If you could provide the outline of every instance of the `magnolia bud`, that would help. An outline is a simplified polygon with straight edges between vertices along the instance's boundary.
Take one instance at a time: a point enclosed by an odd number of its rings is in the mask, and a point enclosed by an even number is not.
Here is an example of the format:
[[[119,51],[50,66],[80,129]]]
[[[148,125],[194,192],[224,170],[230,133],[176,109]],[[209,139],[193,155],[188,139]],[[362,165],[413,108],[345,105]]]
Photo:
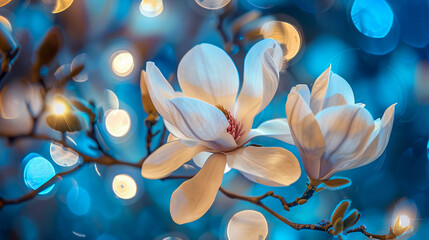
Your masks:
[[[359,212],[355,209],[349,212],[349,213],[345,218],[343,222],[344,222],[344,229],[350,228],[352,226],[358,221],[360,216]]]
[[[412,226],[408,226],[402,227],[401,224],[400,217],[397,217],[395,224],[393,228],[393,234],[397,237],[398,237],[408,232],[413,230],[413,228]]]
[[[0,24],[0,51],[6,56],[8,55],[17,48],[17,44],[15,39],[9,30],[2,24]]]
[[[45,36],[41,44],[37,50],[36,55],[36,64],[41,67],[42,66],[50,64],[56,56],[60,49],[62,45],[62,35],[61,30],[57,27],[52,27]]]
[[[343,231],[344,229],[344,227],[342,219],[337,219],[333,225],[334,232],[333,230],[332,235],[336,236],[337,235]]]
[[[145,79],[146,75],[145,71],[142,70],[141,74],[140,85],[142,98],[142,102],[144,111],[148,114],[148,116],[146,120],[153,123],[154,121],[155,123],[157,116],[158,118],[158,114],[156,110],[155,106],[154,106],[149,94]]]
[[[92,109],[90,105],[86,104],[87,103],[80,99],[70,99],[70,101],[76,109],[77,109],[87,114],[88,114],[89,118],[90,118],[90,122],[94,122],[96,116]]]
[[[73,111],[69,111],[62,114],[52,114],[47,116],[46,119],[48,126],[55,130],[62,132],[71,132],[78,131],[82,129],[82,125],[80,117]]]
[[[344,200],[338,204],[331,217],[331,223],[335,223],[338,219],[341,219],[342,220],[346,211],[347,211],[349,207],[351,202],[348,200]]]
[[[322,182],[325,186],[332,190],[335,190],[343,188],[348,186],[352,183],[351,182],[349,179],[345,178],[333,178],[335,179],[323,180]]]

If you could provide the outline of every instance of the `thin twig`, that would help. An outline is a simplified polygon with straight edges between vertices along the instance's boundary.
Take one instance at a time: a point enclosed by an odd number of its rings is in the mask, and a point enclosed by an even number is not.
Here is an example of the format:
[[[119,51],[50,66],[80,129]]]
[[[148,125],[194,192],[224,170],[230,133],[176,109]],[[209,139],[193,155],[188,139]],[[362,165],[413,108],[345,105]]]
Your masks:
[[[384,235],[373,234],[366,231],[366,227],[363,225],[362,225],[356,228],[347,230],[345,233],[345,235],[352,233],[359,232],[372,239],[378,239],[385,240],[392,239],[396,239],[396,237],[392,232],[392,228],[389,233]]]
[[[64,176],[68,175],[76,171],[81,168],[84,165],[82,164],[75,166],[74,168],[64,172],[58,173],[38,188],[34,190],[33,190],[26,194],[16,199],[6,199],[0,198],[0,209],[6,205],[12,205],[17,204],[28,201],[32,199],[37,196],[40,192],[53,185],[58,181],[62,180]]]

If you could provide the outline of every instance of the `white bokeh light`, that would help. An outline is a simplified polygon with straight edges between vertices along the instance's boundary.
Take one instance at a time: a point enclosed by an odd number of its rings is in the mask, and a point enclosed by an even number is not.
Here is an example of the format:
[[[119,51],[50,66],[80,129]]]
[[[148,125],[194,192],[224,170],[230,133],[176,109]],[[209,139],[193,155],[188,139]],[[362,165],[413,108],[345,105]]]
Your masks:
[[[400,221],[400,225],[403,227],[405,227],[411,225],[411,219],[408,217],[410,216],[408,216],[404,214],[405,215],[400,215],[399,217]]]
[[[131,53],[125,50],[121,50],[114,53],[111,58],[111,66],[112,70],[117,76],[121,77],[125,77],[127,76],[133,71],[134,67],[134,59]]]
[[[126,134],[127,134],[130,128],[131,124],[131,120],[129,115],[127,111],[120,109],[116,110],[112,110],[108,112],[105,122],[106,129],[109,134],[115,137],[122,137]]]
[[[245,210],[235,214],[230,220],[227,227],[227,236],[229,240],[240,240],[244,239],[249,240],[262,240],[266,238],[268,234],[268,225],[266,220],[264,216],[259,212],[252,210]]]
[[[119,198],[124,199],[130,199],[136,196],[137,190],[137,186],[135,181],[131,176],[124,174],[119,174],[114,177],[112,184],[112,188],[114,192]]]
[[[50,149],[50,153],[51,157],[55,163],[59,165],[59,166],[68,167],[75,165],[78,161],[79,160],[79,156],[76,152],[71,149],[67,148],[65,148],[61,145],[54,142],[51,142]]]
[[[226,6],[230,1],[231,0],[195,0],[198,5],[206,9],[213,10],[219,9]]]
[[[142,0],[139,7],[141,14],[147,17],[155,17],[159,15],[163,10],[163,1],[161,0]]]
[[[264,38],[270,38],[274,39],[280,43],[284,52],[284,58],[288,61],[295,57],[298,53],[301,48],[302,42],[302,38],[300,33],[298,29],[293,25],[289,23],[280,21],[271,21],[264,24],[261,29],[261,33]]]
[[[64,104],[57,102],[55,103],[54,103],[53,107],[54,113],[59,115],[64,113],[65,112],[65,108]]]

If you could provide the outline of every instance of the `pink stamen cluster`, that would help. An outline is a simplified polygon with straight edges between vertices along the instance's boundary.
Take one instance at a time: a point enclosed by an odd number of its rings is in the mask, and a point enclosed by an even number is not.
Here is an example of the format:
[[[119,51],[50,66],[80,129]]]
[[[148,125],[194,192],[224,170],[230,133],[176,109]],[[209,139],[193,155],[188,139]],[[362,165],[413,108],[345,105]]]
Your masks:
[[[228,122],[229,122],[229,125],[226,132],[233,136],[234,140],[236,141],[244,134],[243,130],[243,126],[242,123],[237,120],[233,117],[231,113],[222,106],[221,105],[217,105],[218,109],[219,109],[223,112],[226,117]]]

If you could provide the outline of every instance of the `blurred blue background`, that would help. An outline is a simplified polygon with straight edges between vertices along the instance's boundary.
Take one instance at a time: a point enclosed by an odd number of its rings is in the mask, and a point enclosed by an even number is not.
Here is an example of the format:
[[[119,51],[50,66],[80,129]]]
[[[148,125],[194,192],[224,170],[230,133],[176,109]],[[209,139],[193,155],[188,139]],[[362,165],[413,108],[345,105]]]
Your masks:
[[[273,101],[258,117],[255,125],[270,118],[285,117],[284,107],[289,89],[300,82],[310,85],[331,63],[333,71],[344,77],[353,88],[357,102],[363,102],[375,118],[381,117],[385,109],[393,103],[398,103],[390,142],[384,154],[376,161],[364,167],[337,174],[352,179],[353,183],[350,187],[336,191],[323,191],[303,206],[299,206],[284,215],[294,221],[302,223],[316,223],[329,217],[332,210],[341,199],[351,199],[353,208],[358,208],[363,216],[359,222],[368,226],[368,231],[384,234],[398,215],[407,215],[416,229],[411,239],[426,239],[429,234],[429,156],[429,0],[232,0],[222,26],[228,37],[236,36],[231,55],[241,74],[245,53],[256,40],[251,32],[266,21],[276,20],[292,23],[300,34],[301,46],[297,55],[287,63],[287,68],[281,74],[279,89]],[[117,158],[125,161],[136,162],[146,154],[145,141],[146,130],[139,86],[140,71],[148,60],[154,61],[164,74],[177,88],[176,69],[181,57],[195,44],[206,42],[223,47],[222,37],[217,30],[218,18],[226,9],[208,10],[192,0],[163,0],[161,12],[144,14],[139,0],[76,0],[64,11],[54,14],[55,1],[12,1],[0,8],[1,23],[9,22],[13,34],[22,46],[20,56],[8,78],[8,91],[28,79],[33,52],[47,30],[54,25],[59,26],[64,34],[64,47],[53,65],[44,71],[52,79],[62,67],[73,68],[73,64],[85,63],[85,71],[67,85],[66,95],[94,101],[96,105],[107,109],[113,105],[128,112],[130,123],[126,135],[113,138],[106,127],[100,127],[99,137],[103,138],[103,148]],[[310,231],[295,231],[255,206],[229,199],[219,193],[213,207],[200,219],[192,223],[179,226],[172,221],[169,212],[170,195],[182,180],[159,181],[142,179],[139,169],[121,166],[85,165],[82,169],[65,178],[46,193],[27,203],[3,208],[0,212],[0,239],[89,239],[106,240],[121,239],[198,240],[225,239],[228,220],[238,211],[248,209],[260,210],[267,219],[269,227],[268,239],[308,240],[313,239],[333,239],[329,234]],[[51,142],[24,140],[10,146],[5,139],[0,139],[0,197],[15,198],[28,192],[30,186],[44,179],[30,179],[32,183],[24,177],[26,168],[47,175],[66,170],[71,167],[56,164],[50,155]],[[15,128],[18,133],[28,131],[24,106],[18,101],[31,101],[33,95],[17,91],[16,99],[8,100],[6,90],[0,94],[3,102],[10,101],[9,108],[3,107],[1,113],[0,132]],[[232,170],[225,175],[222,187],[248,195],[261,195],[272,188],[251,183],[236,171]],[[138,193],[131,199],[121,199],[113,192],[112,183],[117,174],[127,174],[135,180]],[[304,171],[299,181],[289,187],[275,189],[276,193],[292,201],[305,190],[306,177]],[[238,31],[231,30],[237,18],[256,9],[261,16]],[[258,139],[253,142],[270,146],[284,146],[299,155],[295,148],[271,139]],[[90,155],[90,140],[76,134],[70,137]],[[133,61],[123,69],[112,67],[114,57],[125,51],[122,61]],[[42,169],[32,169],[27,165],[33,160],[45,159]],[[282,208],[276,200],[266,200],[276,210],[282,213]],[[344,239],[365,239],[362,235],[354,233]],[[106,97],[106,89],[111,90],[118,99]]]

